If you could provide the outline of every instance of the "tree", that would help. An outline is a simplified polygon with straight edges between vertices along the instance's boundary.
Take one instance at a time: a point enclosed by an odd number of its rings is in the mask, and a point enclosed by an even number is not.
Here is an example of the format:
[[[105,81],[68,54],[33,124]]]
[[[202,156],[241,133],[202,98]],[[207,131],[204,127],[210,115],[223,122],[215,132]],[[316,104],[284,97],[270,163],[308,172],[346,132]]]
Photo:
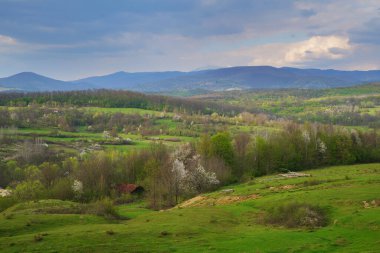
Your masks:
[[[232,167],[234,162],[234,154],[233,147],[231,143],[231,139],[229,134],[226,132],[221,132],[211,137],[211,154],[220,158],[224,160],[226,164]]]
[[[39,199],[43,197],[45,193],[45,189],[43,185],[40,181],[36,180],[28,180],[30,181],[25,181],[17,185],[13,193],[13,194],[16,198],[16,199],[24,201],[27,200],[35,200]]]
[[[248,146],[250,142],[250,135],[247,133],[240,133],[234,136],[234,147],[236,160],[235,171],[236,175],[235,176],[239,179],[241,179],[245,171],[247,171],[248,163],[247,158]]]
[[[147,176],[144,180],[145,185],[148,190],[148,197],[150,202],[150,206],[154,209],[160,209],[164,207],[172,206],[174,204],[174,200],[172,173],[171,169],[170,162],[169,154],[166,148],[163,144],[154,144],[150,150],[151,154],[149,158],[146,162],[144,168],[145,172]]]
[[[178,148],[172,155],[172,165],[173,183],[176,195],[176,201],[178,201],[178,197],[180,193],[190,196],[196,194],[206,191],[212,188],[220,183],[216,176],[214,172],[206,170],[201,163],[201,156],[195,152],[195,149],[189,144],[185,144]]]
[[[59,175],[59,168],[57,164],[53,164],[48,162],[45,162],[39,166],[41,173],[41,181],[45,186],[45,187],[49,188],[54,185],[53,184],[56,179],[58,179]]]
[[[208,158],[211,156],[211,139],[209,135],[207,134],[202,134],[201,136],[197,147],[199,152],[203,157]]]

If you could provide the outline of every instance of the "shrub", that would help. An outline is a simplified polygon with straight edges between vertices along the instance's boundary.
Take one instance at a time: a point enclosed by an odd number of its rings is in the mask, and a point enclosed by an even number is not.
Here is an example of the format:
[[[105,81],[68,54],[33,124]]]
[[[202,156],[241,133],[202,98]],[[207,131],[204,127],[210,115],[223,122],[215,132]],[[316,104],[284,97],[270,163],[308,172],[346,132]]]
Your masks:
[[[30,209],[34,209],[35,213],[60,214],[90,214],[95,215],[102,216],[108,219],[121,219],[115,208],[111,199],[106,198],[92,203],[84,204],[66,201],[56,200],[44,200],[29,202],[22,203],[18,205],[16,210]]]
[[[107,229],[106,234],[110,235],[114,235],[116,233],[112,230],[108,230]]]
[[[123,194],[120,196],[115,198],[113,202],[115,205],[128,204],[133,202],[136,201],[137,198],[138,200],[138,196],[127,193],[128,194]]]
[[[14,197],[18,200],[35,200],[40,199],[44,196],[45,192],[45,189],[41,182],[37,180],[33,180],[35,181],[26,181],[21,183],[17,185],[14,191]]]
[[[274,225],[283,226],[290,228],[301,227],[311,228],[320,227],[326,226],[328,223],[328,219],[326,210],[318,206],[310,204],[304,203],[293,202],[289,202],[272,208],[266,213],[264,220],[265,223]]]
[[[108,198],[105,198],[89,204],[88,204],[86,209],[86,213],[93,214],[100,216],[102,216],[108,219],[119,219],[120,217],[113,204],[112,200]]]
[[[34,235],[34,241],[37,242],[44,240],[43,239],[43,235],[41,234],[38,234]]]
[[[167,231],[162,231],[160,234],[160,236],[167,236],[171,234]]]
[[[72,181],[66,178],[63,178],[56,180],[49,192],[50,197],[56,199],[66,200],[70,200],[74,198],[74,192],[72,188]]]

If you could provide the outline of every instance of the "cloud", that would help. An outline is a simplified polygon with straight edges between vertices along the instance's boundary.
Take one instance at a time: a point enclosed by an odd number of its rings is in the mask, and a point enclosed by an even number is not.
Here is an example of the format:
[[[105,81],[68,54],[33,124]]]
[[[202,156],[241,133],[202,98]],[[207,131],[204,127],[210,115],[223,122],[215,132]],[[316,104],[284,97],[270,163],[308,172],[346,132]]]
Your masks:
[[[12,54],[17,52],[21,45],[20,44],[17,40],[9,36],[3,35],[0,34],[0,59],[2,55],[4,59],[5,54],[6,55],[12,55]]]
[[[0,33],[0,45],[13,45],[17,44],[17,41],[13,38],[8,36],[2,35]]]
[[[67,79],[122,70],[133,71],[166,70],[189,70],[208,65],[226,66],[243,65],[260,65],[343,68],[349,69],[364,66],[372,68],[378,65],[375,56],[379,55],[380,4],[379,0],[322,0],[318,1],[302,0],[233,0],[195,0],[189,1],[163,0],[158,3],[154,0],[124,1],[113,2],[100,0],[89,1],[85,0],[47,0],[25,1],[0,0],[0,76],[26,70],[46,73],[51,76]]]
[[[314,36],[306,40],[292,43],[285,43],[281,44],[277,43],[259,46],[253,48],[248,50],[253,59],[249,64],[256,65],[290,66],[306,66],[311,63],[316,61],[331,60],[337,60],[346,57],[353,50],[353,46],[350,43],[348,38],[339,36]]]
[[[349,33],[351,37],[353,42],[357,43],[376,44],[380,44],[380,17],[370,19],[361,26],[354,29],[349,30]]]
[[[341,37],[337,36],[314,36],[307,40],[286,46],[288,50],[284,57],[284,62],[291,64],[303,64],[310,61],[324,59],[338,59],[344,57],[349,51],[352,47],[350,46],[348,38]]]

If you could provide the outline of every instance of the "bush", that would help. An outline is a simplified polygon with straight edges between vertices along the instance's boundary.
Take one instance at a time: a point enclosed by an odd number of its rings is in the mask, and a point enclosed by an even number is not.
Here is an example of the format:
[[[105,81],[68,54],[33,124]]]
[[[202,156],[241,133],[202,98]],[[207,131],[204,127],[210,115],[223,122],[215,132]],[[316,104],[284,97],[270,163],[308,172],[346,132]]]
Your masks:
[[[100,216],[102,216],[108,219],[117,219],[121,218],[114,206],[112,200],[108,198],[105,198],[89,204],[88,204],[86,208],[86,213],[93,214]]]
[[[114,198],[113,204],[114,203],[116,205],[127,204],[132,203],[138,199],[138,196],[127,193],[128,194],[122,194],[121,196]]]
[[[290,202],[275,207],[269,210],[266,214],[264,220],[265,223],[274,225],[283,226],[290,228],[300,227],[313,228],[326,226],[328,223],[328,219],[326,210],[318,206],[310,204],[304,203]]]
[[[40,181],[36,180],[32,180],[34,181],[26,181],[21,183],[17,185],[13,193],[13,196],[18,200],[24,200],[22,201],[29,200],[35,200],[43,198],[45,194],[45,188]]]
[[[114,235],[116,233],[112,230],[108,230],[107,229],[106,234],[110,235]]]
[[[54,199],[69,200],[73,199],[74,197],[74,192],[72,188],[72,181],[69,179],[65,178],[61,178],[56,181],[52,187],[49,192],[50,197]]]
[[[34,240],[35,242],[39,242],[43,240],[43,235],[41,234],[38,234],[34,235]]]
[[[35,213],[50,214],[90,214],[95,215],[102,216],[108,219],[119,219],[121,218],[115,208],[111,199],[106,198],[92,203],[84,204],[74,202],[57,200],[46,200],[34,201],[26,202],[22,203],[15,207],[17,211],[18,210],[32,209]]]

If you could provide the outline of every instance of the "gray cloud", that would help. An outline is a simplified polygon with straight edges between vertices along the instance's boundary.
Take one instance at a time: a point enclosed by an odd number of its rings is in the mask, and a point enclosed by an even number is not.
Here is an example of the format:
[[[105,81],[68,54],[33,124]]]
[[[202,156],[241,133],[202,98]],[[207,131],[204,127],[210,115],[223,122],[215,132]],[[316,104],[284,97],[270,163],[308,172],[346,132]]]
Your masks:
[[[302,42],[318,36],[326,37],[335,36],[346,38],[350,45],[349,49],[327,45],[322,53],[315,48],[306,48],[304,52],[296,52],[294,56],[298,54],[305,59],[297,61],[297,66],[310,67],[327,66],[339,68],[351,68],[346,60],[361,62],[363,66],[376,66],[375,61],[366,50],[367,62],[358,54],[366,44],[371,44],[370,50],[378,50],[380,42],[379,2],[375,0],[333,0],[311,1],[272,0],[264,1],[240,0],[164,0],[160,1],[148,0],[133,1],[101,0],[36,0],[32,1],[20,0],[0,0],[0,76],[26,70],[48,74],[55,77],[68,79],[121,70],[138,71],[175,69],[180,70],[191,70],[200,66],[213,65],[223,66],[257,64],[277,65],[293,63],[280,58],[286,54],[275,46]],[[263,48],[272,48],[255,56],[246,52],[258,52]],[[17,42],[13,44],[3,44],[1,38]]]
[[[379,45],[380,43],[380,15],[379,17],[373,18],[366,22],[360,27],[353,29],[349,31],[350,36],[353,42],[358,43],[362,43],[375,44]]]

